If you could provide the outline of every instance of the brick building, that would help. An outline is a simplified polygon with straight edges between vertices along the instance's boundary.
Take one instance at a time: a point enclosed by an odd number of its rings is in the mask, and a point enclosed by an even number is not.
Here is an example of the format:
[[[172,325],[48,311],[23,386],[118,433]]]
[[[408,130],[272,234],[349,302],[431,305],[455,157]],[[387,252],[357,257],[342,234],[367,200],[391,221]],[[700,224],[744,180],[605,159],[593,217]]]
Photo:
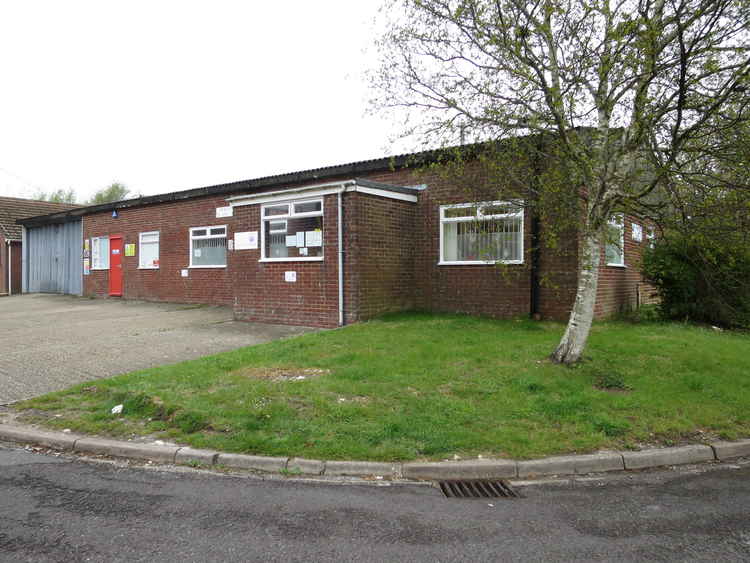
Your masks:
[[[386,312],[405,310],[449,311],[500,317],[531,316],[566,319],[574,298],[577,275],[577,236],[572,230],[553,249],[542,242],[547,228],[518,197],[508,198],[538,171],[528,167],[508,175],[492,173],[477,160],[470,161],[454,175],[433,164],[444,157],[437,153],[421,153],[317,169],[82,208],[20,221],[28,238],[53,225],[80,223],[81,239],[74,251],[82,274],[81,294],[87,296],[230,305],[236,318],[255,321],[332,327],[368,319]],[[596,312],[599,317],[638,305],[643,287],[639,271],[640,253],[648,238],[642,225],[632,217],[621,217],[610,227],[620,242],[602,249],[602,265]],[[26,280],[38,279],[35,263],[47,242],[29,246],[24,272]],[[30,280],[24,290],[35,291]]]

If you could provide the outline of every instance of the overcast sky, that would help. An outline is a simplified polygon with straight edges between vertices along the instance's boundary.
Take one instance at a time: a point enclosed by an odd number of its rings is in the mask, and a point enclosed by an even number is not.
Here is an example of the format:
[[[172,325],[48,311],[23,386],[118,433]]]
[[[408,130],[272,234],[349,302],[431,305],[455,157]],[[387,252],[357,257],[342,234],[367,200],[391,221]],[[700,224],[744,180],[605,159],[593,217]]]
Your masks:
[[[372,64],[374,53],[362,54],[375,38],[374,19],[380,0],[338,0],[270,2],[250,1],[166,1],[0,0],[0,195],[31,197],[35,192],[74,188],[81,200],[116,180],[138,193],[153,194],[383,156],[405,148],[388,146],[391,123],[364,115],[369,95],[363,71]]]

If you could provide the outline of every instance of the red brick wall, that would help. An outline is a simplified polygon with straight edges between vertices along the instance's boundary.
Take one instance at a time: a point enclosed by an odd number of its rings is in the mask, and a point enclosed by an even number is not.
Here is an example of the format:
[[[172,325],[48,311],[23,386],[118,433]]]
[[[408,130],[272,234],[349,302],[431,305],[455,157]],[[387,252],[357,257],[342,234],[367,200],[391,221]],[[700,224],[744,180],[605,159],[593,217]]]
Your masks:
[[[261,249],[230,252],[229,265],[234,293],[234,312],[236,318],[252,321],[325,327],[338,326],[337,195],[328,195],[324,197],[323,236],[324,259],[320,261],[309,261],[259,262]],[[260,204],[235,207],[235,230],[240,231],[260,231]],[[293,283],[285,281],[285,271],[296,271],[297,281]]]
[[[577,232],[573,230],[563,233],[556,237],[556,242],[553,246],[546,240],[545,235],[546,225],[540,225],[539,280],[539,316],[544,319],[567,320],[574,302],[577,287],[578,247]]]
[[[624,222],[624,258],[625,266],[607,266],[604,249],[602,249],[595,315],[599,319],[616,313],[635,309],[639,302],[640,292],[640,303],[655,302],[653,288],[643,280],[641,273],[641,259],[643,250],[649,243],[647,236],[648,229],[643,222],[632,216],[626,215]],[[642,241],[638,242],[632,239],[632,226],[634,222],[642,226],[643,231]]]
[[[8,268],[7,246],[8,246],[4,237],[0,234],[0,294],[8,293],[8,273],[7,266]]]
[[[415,309],[415,265],[414,260],[416,248],[415,235],[417,231],[415,220],[417,207],[415,203],[359,193],[347,193],[344,198],[345,206],[346,251],[345,256],[345,306],[347,322],[365,320],[387,312]]]
[[[12,241],[10,245],[11,247],[11,254],[9,262],[11,267],[11,292],[13,295],[22,293],[22,243],[19,241]],[[7,271],[5,275],[7,276]]]
[[[233,299],[230,274],[227,268],[189,269],[189,228],[203,226],[228,225],[228,236],[233,237],[235,218],[216,218],[216,208],[227,205],[224,197],[207,197],[119,210],[117,219],[108,212],[83,216],[83,239],[107,235],[123,235],[123,244],[136,244],[136,256],[126,257],[123,249],[123,298],[221,305],[232,305]],[[138,269],[138,248],[139,232],[160,231],[160,265],[158,269]],[[108,297],[109,271],[92,270],[88,276],[84,275],[83,295],[87,296]],[[182,269],[188,269],[188,277],[184,278],[180,274]]]

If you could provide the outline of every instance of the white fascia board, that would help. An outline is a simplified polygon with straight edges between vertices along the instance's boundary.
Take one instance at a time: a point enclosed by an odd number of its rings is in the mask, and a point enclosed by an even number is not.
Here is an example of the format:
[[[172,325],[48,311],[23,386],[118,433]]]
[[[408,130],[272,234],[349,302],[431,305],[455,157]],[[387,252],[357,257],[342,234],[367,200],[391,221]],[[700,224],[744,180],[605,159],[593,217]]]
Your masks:
[[[347,192],[358,192],[371,195],[415,203],[419,200],[416,195],[407,194],[386,190],[354,185],[346,189]]]
[[[225,199],[232,207],[284,201],[298,199],[301,197],[308,198],[338,193],[354,183],[353,179],[339,182],[314,185],[291,189],[247,195],[231,197]]]
[[[226,198],[226,200],[232,207],[288,201],[303,198],[311,198],[340,193],[341,191],[358,192],[398,200],[416,203],[418,199],[417,195],[407,194],[381,189],[356,185],[354,179],[340,182],[308,186],[292,189]]]

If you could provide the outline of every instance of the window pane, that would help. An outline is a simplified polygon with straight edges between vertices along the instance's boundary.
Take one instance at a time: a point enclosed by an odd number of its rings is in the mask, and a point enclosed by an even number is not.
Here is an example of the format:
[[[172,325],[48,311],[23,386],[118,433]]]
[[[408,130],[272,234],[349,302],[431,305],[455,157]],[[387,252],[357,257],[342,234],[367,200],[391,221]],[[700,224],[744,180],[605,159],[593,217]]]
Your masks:
[[[289,208],[288,204],[279,205],[269,206],[264,209],[264,216],[287,215],[289,212]]]
[[[195,266],[226,266],[226,237],[219,238],[215,238],[192,240],[192,265]]]
[[[519,206],[507,204],[500,205],[489,205],[482,208],[482,215],[491,215],[514,214],[518,213],[521,209]]]
[[[206,236],[207,234],[207,230],[205,229],[196,229],[191,231],[191,236],[195,237],[202,236]]]
[[[290,219],[286,221],[286,228],[284,232],[272,232],[272,225],[277,226],[279,221],[264,221],[265,237],[264,257],[269,258],[284,258],[317,257],[323,256],[322,216]]]
[[[448,208],[444,210],[444,218],[470,217],[475,217],[477,214],[477,207],[471,206],[473,207]]]
[[[109,237],[100,237],[100,267],[105,269],[109,269],[109,252],[110,254]]]
[[[156,242],[158,242],[159,238],[159,233],[143,233],[145,234],[141,234],[141,243]]]
[[[217,235],[226,235],[226,228],[224,227],[219,227],[217,228],[211,228],[210,231],[210,235],[214,236]]]
[[[294,203],[294,213],[306,213],[313,212],[322,211],[322,201],[312,201],[310,202]]]
[[[159,265],[159,246],[158,241],[154,242],[142,243],[139,250],[139,267],[144,268],[157,268]]]
[[[621,244],[622,230],[622,226],[617,226],[609,224],[607,230],[607,242],[605,248],[606,264],[624,264],[624,258]]]
[[[523,235],[521,227],[523,222],[520,218],[464,222],[443,224],[443,261],[521,261]]]
[[[270,233],[275,234],[286,234],[287,225],[287,221],[272,221],[268,224],[270,224]]]

